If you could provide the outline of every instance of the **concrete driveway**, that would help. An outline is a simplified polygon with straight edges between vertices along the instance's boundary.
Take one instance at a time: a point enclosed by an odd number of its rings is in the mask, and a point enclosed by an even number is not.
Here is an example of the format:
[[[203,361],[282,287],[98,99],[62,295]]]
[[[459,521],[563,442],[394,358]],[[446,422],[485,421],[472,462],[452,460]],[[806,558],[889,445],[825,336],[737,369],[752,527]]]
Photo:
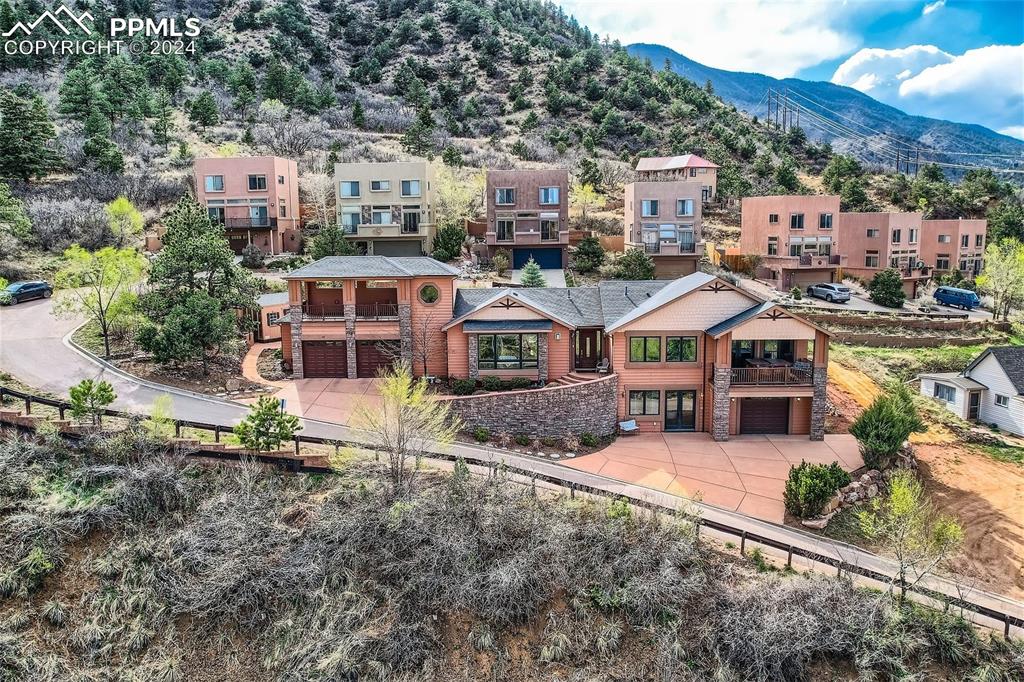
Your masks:
[[[822,441],[810,441],[807,436],[771,435],[736,436],[726,442],[714,442],[708,433],[650,433],[621,437],[602,451],[562,462],[569,467],[691,498],[697,497],[706,503],[775,523],[782,523],[784,516],[783,493],[790,466],[804,461],[823,464],[836,462],[849,472],[864,466],[855,438],[848,434],[830,434]]]
[[[546,286],[551,287],[566,288],[565,272],[561,269],[542,269],[541,272],[546,282]],[[516,283],[521,283],[522,269],[517,269],[508,271],[509,278]]]
[[[285,400],[286,409],[289,413],[305,418],[345,425],[350,423],[358,405],[364,404],[371,408],[380,407],[382,401],[377,390],[378,379],[311,378],[291,381],[286,384],[275,394],[276,398]]]

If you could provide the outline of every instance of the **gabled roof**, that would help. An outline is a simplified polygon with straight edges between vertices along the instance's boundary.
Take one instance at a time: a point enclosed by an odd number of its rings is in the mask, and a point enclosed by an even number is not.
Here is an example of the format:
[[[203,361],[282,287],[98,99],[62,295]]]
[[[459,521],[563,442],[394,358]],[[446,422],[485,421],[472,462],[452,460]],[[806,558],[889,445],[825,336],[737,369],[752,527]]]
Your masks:
[[[984,351],[968,365],[964,372],[965,376],[985,358],[990,354],[994,356],[1004,372],[1019,394],[1024,394],[1024,346],[993,346]]]
[[[706,333],[713,337],[717,337],[747,321],[754,318],[764,312],[776,307],[776,304],[766,301],[753,306],[707,329]]]
[[[715,276],[701,272],[697,272],[669,282],[638,305],[606,326],[606,332],[610,333],[623,326],[642,317],[647,314],[717,279]]]
[[[719,166],[694,154],[687,154],[683,155],[668,157],[648,157],[639,159],[635,168],[636,171],[652,171],[675,170],[685,168],[719,168]]]
[[[765,301],[751,307],[707,329],[706,333],[714,338],[717,338],[729,331],[738,327],[746,322],[772,310],[777,310],[771,317],[789,317],[827,335],[832,336],[831,332],[795,314],[773,302]]]
[[[987,389],[986,386],[975,380],[956,372],[950,372],[948,373],[930,373],[917,375],[919,379],[929,379],[943,383],[948,383],[965,390],[972,390]]]
[[[294,270],[283,277],[285,279],[306,279],[316,277],[347,278],[386,278],[424,276],[457,276],[459,271],[448,265],[429,257],[346,256],[329,256]]]
[[[600,316],[600,303],[596,288],[589,287],[579,288],[514,288],[480,289],[462,288],[457,290],[453,318],[443,329],[450,328],[474,312],[490,306],[506,297],[510,298],[542,315],[572,328],[583,326],[603,326],[603,321]]]

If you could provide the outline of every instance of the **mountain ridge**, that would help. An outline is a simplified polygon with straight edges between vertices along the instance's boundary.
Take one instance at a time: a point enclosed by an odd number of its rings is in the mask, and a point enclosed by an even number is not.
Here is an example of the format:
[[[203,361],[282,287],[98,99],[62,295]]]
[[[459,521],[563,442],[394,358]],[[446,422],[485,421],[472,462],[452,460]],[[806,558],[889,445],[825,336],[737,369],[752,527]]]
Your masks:
[[[811,81],[794,78],[778,79],[761,73],[729,71],[704,65],[663,45],[636,43],[625,47],[630,55],[651,60],[652,65],[660,69],[667,59],[677,74],[699,83],[711,80],[716,95],[752,115],[764,116],[768,106],[762,103],[767,89],[787,90],[816,103],[824,101],[834,110],[838,109],[865,128],[877,131],[876,140],[884,140],[886,135],[899,138],[908,144],[919,144],[936,150],[937,160],[954,161],[960,157],[952,151],[999,155],[1020,155],[1019,164],[1024,162],[1024,141],[999,133],[979,124],[958,122],[909,114],[893,106],[881,102],[858,90],[824,81]],[[831,142],[841,151],[854,151],[853,147],[836,134],[811,124],[812,132]],[[1011,166],[1013,161],[991,158],[992,165]],[[874,153],[875,160],[884,160],[884,156]],[[818,110],[825,106],[818,103]]]

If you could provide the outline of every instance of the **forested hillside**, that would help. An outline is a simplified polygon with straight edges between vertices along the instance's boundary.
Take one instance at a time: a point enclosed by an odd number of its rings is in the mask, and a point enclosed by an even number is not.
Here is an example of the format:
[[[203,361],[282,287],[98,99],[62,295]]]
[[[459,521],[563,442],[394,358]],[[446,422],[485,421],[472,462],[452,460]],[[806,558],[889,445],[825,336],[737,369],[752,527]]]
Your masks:
[[[104,27],[110,16],[199,16],[204,26],[192,49],[175,54],[74,57],[64,62],[9,56],[0,57],[0,173],[22,204],[11,201],[0,241],[0,261],[12,263],[0,276],[19,277],[18,266],[40,269],[18,258],[20,245],[51,254],[77,242],[90,249],[115,241],[102,205],[123,194],[137,206],[151,226],[188,187],[192,158],[203,155],[274,154],[299,159],[301,172],[328,178],[333,161],[389,160],[412,155],[433,157],[451,167],[500,168],[539,163],[569,167],[575,179],[617,198],[637,156],[695,152],[721,165],[718,190],[724,200],[755,194],[820,191],[809,176],[822,172],[833,153],[827,145],[812,145],[799,127],[783,135],[724,103],[708,89],[670,71],[658,71],[618,45],[604,42],[552,4],[528,0],[246,0],[235,3],[78,2]],[[844,191],[844,203],[868,210],[889,205],[924,207],[936,215],[983,214],[1014,190],[992,177],[980,177],[989,194],[963,201],[939,173],[915,189],[901,177],[871,178],[839,157],[843,170],[829,191]],[[39,15],[37,0],[1,0],[0,30]]]

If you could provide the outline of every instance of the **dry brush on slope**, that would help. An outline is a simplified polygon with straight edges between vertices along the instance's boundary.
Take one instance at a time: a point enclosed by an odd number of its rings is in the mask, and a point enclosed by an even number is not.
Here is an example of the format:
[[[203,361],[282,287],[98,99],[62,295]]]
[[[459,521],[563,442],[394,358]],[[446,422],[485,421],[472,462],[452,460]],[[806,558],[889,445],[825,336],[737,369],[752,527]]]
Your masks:
[[[42,445],[12,439],[0,444],[0,532],[6,550],[0,560],[0,680],[97,679],[246,680],[450,679],[454,670],[466,679],[533,679],[553,675],[590,679],[816,679],[857,674],[882,679],[925,671],[934,678],[1012,679],[1022,674],[1022,649],[982,637],[957,617],[914,609],[898,610],[886,596],[857,589],[842,579],[760,573],[718,554],[696,537],[690,519],[639,513],[625,504],[561,499],[506,480],[500,472],[488,478],[471,476],[462,465],[452,474],[430,473],[408,497],[392,497],[379,465],[353,459],[333,477],[283,476],[254,466],[212,467],[157,455],[142,437],[132,431],[75,451],[54,440]]]

